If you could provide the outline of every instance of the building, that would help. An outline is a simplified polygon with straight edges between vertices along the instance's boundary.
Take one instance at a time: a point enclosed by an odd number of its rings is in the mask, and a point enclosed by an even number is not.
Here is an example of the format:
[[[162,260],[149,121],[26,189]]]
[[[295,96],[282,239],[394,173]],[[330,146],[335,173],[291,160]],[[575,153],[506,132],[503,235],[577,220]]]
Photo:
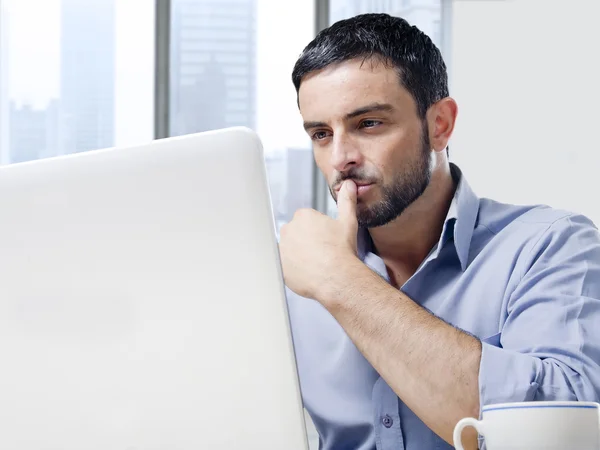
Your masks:
[[[286,217],[287,221],[291,220],[294,214],[298,209],[305,208],[311,208],[313,199],[313,172],[314,168],[313,161],[313,152],[309,149],[291,148],[286,150],[287,156],[286,160],[287,164],[286,183],[287,187],[286,192],[286,208],[287,206]]]
[[[59,152],[59,134],[58,130],[59,116],[58,100],[51,100],[45,109],[34,109],[30,104],[18,105],[14,102],[10,102],[9,133],[8,145],[9,149],[7,163],[16,163],[29,161],[54,156]]]
[[[270,152],[265,155],[265,159],[273,209],[274,217],[278,228],[283,224],[291,220],[298,209],[312,207],[313,187],[313,155],[311,149],[293,148]]]
[[[18,107],[14,102],[10,102],[10,119],[9,145],[10,149],[9,162],[14,163],[23,162],[38,159],[46,145],[46,112],[43,110],[35,110],[29,105],[25,105]]]
[[[173,0],[172,6],[171,55],[171,72],[170,135],[180,135],[233,126],[247,126],[254,129],[256,113],[256,0]]]
[[[61,138],[60,115],[60,102],[56,99],[51,99],[48,104],[45,111],[46,130],[45,137],[46,144],[40,155],[40,158],[52,157],[61,154]]]
[[[67,154],[114,146],[115,70],[115,0],[61,0],[61,24],[60,107],[60,126],[62,137],[59,152]]]

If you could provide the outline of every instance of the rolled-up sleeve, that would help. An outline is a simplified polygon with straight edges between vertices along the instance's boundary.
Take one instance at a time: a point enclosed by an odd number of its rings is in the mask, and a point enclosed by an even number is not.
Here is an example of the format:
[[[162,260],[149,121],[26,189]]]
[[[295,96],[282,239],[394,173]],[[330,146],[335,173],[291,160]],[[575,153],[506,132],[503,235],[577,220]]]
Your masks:
[[[600,234],[591,221],[581,215],[571,215],[555,222],[542,233],[519,265],[522,276],[517,286],[510,295],[505,319],[498,342],[483,342],[479,378],[480,400],[481,406],[493,403],[539,400],[566,400],[599,401],[600,395]]]

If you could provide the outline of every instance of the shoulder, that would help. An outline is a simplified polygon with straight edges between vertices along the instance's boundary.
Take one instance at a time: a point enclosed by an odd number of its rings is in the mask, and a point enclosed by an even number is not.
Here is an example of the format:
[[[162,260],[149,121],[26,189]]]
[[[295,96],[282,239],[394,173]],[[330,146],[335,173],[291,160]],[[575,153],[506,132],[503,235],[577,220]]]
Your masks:
[[[515,224],[540,229],[544,229],[553,226],[561,227],[570,225],[570,218],[581,224],[595,228],[595,226],[591,220],[585,216],[568,210],[554,208],[543,204],[531,205],[519,205],[503,203],[487,198],[480,199],[479,208],[478,223],[496,234],[501,231],[504,227]]]
[[[600,264],[600,234],[596,225],[587,216],[575,212],[543,205],[531,205],[527,206],[507,204],[483,198],[480,203],[476,229],[481,245],[485,246],[493,241],[499,244],[496,249],[515,253],[521,273],[527,272],[532,265],[541,261],[552,264],[562,264],[569,260],[577,259],[581,263]]]
[[[555,236],[571,233],[575,230],[587,230],[593,234],[598,232],[597,226],[585,215],[562,209],[553,208],[546,205],[517,205],[498,202],[487,198],[480,199],[477,226],[487,229],[491,233],[496,235],[506,231],[519,232],[531,238],[540,237],[545,234]]]

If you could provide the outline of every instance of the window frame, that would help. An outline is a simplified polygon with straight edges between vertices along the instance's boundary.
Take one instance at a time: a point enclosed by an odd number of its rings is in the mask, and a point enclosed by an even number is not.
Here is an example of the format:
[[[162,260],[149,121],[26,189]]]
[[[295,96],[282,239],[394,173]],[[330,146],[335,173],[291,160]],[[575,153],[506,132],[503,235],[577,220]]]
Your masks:
[[[171,13],[171,0],[156,0],[155,5],[155,73],[154,112],[154,135],[155,139],[161,139],[169,136],[170,114],[170,78],[169,74],[170,70],[170,47]]]

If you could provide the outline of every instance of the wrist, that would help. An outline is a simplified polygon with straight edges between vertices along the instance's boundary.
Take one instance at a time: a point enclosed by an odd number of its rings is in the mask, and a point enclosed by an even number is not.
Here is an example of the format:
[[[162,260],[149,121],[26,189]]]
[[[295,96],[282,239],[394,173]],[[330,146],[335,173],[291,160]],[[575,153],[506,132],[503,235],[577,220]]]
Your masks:
[[[327,278],[325,282],[320,286],[316,298],[326,309],[330,310],[340,303],[347,301],[351,295],[357,294],[365,285],[365,281],[368,277],[373,275],[371,269],[367,266],[356,256],[351,257],[343,260]]]

